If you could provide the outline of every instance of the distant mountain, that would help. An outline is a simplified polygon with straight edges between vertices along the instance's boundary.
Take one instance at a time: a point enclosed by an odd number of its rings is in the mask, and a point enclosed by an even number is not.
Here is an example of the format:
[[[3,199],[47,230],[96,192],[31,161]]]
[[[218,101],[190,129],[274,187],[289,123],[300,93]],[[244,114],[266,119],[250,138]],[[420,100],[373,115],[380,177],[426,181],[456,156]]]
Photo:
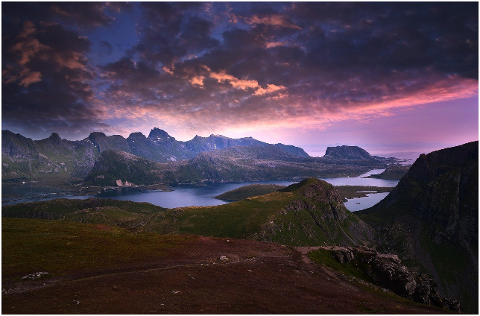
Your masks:
[[[54,133],[49,137],[42,140],[34,141],[19,134],[15,134],[9,131],[2,131],[2,180],[27,180],[43,178],[54,179],[64,179],[74,177],[82,178],[91,170],[98,155],[95,146],[87,140],[77,141],[61,140],[58,134]]]
[[[61,138],[57,133],[53,133],[49,138],[34,141],[19,134],[15,134],[7,130],[2,131],[2,156],[3,160],[2,173],[3,180],[12,181],[35,179],[64,179],[70,177],[85,178],[93,168],[96,160],[103,152],[111,150],[126,152],[153,162],[173,162],[191,159],[201,152],[229,148],[233,146],[274,146],[282,149],[292,155],[300,157],[309,157],[303,149],[293,146],[280,144],[272,145],[251,138],[233,139],[215,134],[208,137],[197,137],[187,142],[178,141],[166,132],[158,128],[153,128],[147,138],[141,133],[133,133],[126,139],[119,135],[108,136],[100,132],[93,132],[86,138],[80,141],[71,141]]]
[[[354,160],[338,163],[334,160],[320,157],[301,157],[295,156],[284,150],[284,146],[266,144],[264,145],[238,146],[215,150],[202,152],[191,159],[178,162],[162,163],[148,163],[139,157],[135,160],[123,158],[124,154],[118,151],[109,151],[103,152],[87,177],[84,183],[99,185],[115,185],[117,179],[140,185],[151,184],[159,182],[169,184],[190,183],[262,181],[269,180],[300,179],[312,177],[356,176],[374,168],[384,167],[384,164],[375,160]],[[123,171],[128,170],[141,170],[138,172],[146,177],[138,177],[132,173],[128,174]]]
[[[440,291],[447,296],[460,299],[463,312],[478,313],[478,141],[459,146],[436,151],[427,155],[423,154],[418,158],[391,193],[381,202],[369,209],[357,213],[363,220],[376,228],[376,238],[379,251],[396,253],[410,265],[416,266],[432,275],[438,284]]]
[[[204,137],[196,136],[191,140],[186,142],[185,145],[188,149],[195,153],[199,153],[202,152],[228,148],[238,146],[266,146],[270,144],[256,140],[251,137],[249,137],[238,139],[232,139],[224,136],[211,134],[209,137]],[[309,157],[309,155],[301,148],[294,146],[279,143],[273,146],[275,146],[290,154],[294,156],[303,157]]]
[[[365,150],[357,146],[351,146],[341,145],[343,146],[331,147],[327,147],[325,157],[341,159],[356,159],[356,160],[360,159],[370,160],[374,158]]]
[[[408,171],[410,167],[409,165],[391,164],[386,167],[386,168],[382,173],[378,174],[374,174],[369,176],[371,178],[383,179],[392,180],[400,180]]]

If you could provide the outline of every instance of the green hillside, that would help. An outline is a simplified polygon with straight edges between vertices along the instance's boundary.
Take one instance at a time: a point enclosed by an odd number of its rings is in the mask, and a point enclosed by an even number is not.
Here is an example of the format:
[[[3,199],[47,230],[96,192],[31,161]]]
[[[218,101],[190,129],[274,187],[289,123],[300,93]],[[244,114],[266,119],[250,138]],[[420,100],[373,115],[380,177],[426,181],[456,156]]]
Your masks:
[[[310,178],[277,192],[223,205],[208,207],[192,207],[165,209],[145,203],[97,199],[79,200],[60,199],[51,201],[20,204],[3,207],[2,213],[4,217],[42,218],[69,221],[115,225],[128,228],[134,231],[153,231],[161,233],[182,233],[220,237],[241,238],[279,242],[288,245],[360,245],[369,243],[371,235],[369,227],[344,207],[342,199],[332,185],[314,178]]]

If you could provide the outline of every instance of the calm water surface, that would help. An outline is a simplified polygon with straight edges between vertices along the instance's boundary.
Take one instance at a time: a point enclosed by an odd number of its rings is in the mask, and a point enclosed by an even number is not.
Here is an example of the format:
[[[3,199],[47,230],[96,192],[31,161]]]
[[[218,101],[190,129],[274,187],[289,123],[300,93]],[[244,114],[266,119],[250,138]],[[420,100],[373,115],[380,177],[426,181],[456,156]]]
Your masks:
[[[228,202],[215,199],[214,197],[225,192],[247,185],[255,183],[266,184],[277,184],[285,186],[295,183],[291,181],[265,181],[261,182],[226,183],[218,184],[212,184],[203,186],[187,185],[182,185],[175,187],[173,191],[146,190],[142,190],[135,188],[123,188],[119,190],[106,191],[94,197],[109,198],[120,200],[128,200],[136,202],[147,202],[159,206],[167,208],[194,206],[211,206],[224,204]],[[8,187],[2,187],[2,205],[59,198],[64,198],[85,199],[92,196],[74,196],[64,192],[58,192],[57,188],[37,187],[31,187],[27,185],[22,186]],[[384,180],[372,178],[365,178],[370,175],[380,173],[385,169],[374,169],[358,177],[330,178],[322,179],[334,185],[352,185],[393,187],[399,182],[395,180]],[[357,211],[372,206],[385,197],[388,193],[379,193],[377,194],[369,194],[368,197],[352,199],[345,203],[346,207],[351,211]]]

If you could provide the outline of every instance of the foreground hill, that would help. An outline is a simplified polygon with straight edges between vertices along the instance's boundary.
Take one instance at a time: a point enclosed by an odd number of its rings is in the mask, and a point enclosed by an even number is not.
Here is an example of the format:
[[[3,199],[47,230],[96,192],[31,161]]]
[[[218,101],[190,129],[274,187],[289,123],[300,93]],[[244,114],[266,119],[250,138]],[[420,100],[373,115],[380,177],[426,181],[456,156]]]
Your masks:
[[[137,314],[150,313],[159,314],[274,313],[307,314],[334,313],[355,314],[364,313],[433,314],[444,313],[445,310],[418,304],[400,297],[373,285],[353,279],[323,266],[322,261],[311,262],[302,251],[277,244],[248,240],[228,239],[179,235],[163,235],[151,233],[133,233],[119,227],[96,224],[84,224],[59,221],[3,218],[2,223],[2,313],[9,314]]]
[[[234,238],[245,238],[266,241],[275,241],[283,244],[299,246],[320,245],[341,245],[346,246],[367,245],[371,243],[372,230],[354,214],[348,211],[343,204],[343,200],[333,186],[321,180],[310,178],[273,193],[223,205],[208,207],[192,207],[169,209],[160,208],[146,203],[135,204],[112,200],[97,199],[79,200],[61,199],[43,202],[36,202],[12,205],[3,207],[2,216],[8,217],[41,218],[114,225],[128,228],[137,231],[152,231],[160,233],[192,234]]]
[[[357,213],[364,221],[376,228],[376,241],[379,250],[395,253],[407,260],[411,266],[415,265],[432,275],[438,284],[441,292],[448,296],[459,298],[464,312],[478,313],[478,141],[437,151],[419,157],[391,193],[383,200],[372,208]]]

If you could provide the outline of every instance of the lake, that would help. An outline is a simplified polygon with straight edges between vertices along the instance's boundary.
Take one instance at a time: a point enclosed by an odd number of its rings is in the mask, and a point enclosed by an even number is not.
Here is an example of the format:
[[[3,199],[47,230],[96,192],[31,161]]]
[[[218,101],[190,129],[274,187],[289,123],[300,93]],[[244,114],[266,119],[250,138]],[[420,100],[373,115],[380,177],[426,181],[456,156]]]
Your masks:
[[[211,206],[224,204],[228,202],[215,199],[214,197],[225,192],[247,185],[255,183],[266,184],[275,184],[287,186],[296,182],[291,181],[264,181],[260,182],[223,183],[200,186],[194,185],[181,185],[174,187],[174,191],[147,190],[143,190],[136,188],[122,188],[118,190],[112,190],[106,191],[94,197],[109,198],[120,200],[128,200],[136,202],[147,202],[159,206],[167,208],[194,206]],[[59,198],[85,199],[93,196],[74,196],[65,192],[58,192],[58,189],[45,187],[35,187],[24,185],[15,187],[7,186],[2,188],[2,205]],[[366,177],[372,174],[380,174],[384,169],[374,169],[358,177],[326,178],[322,179],[334,185],[353,185],[387,187],[394,187],[399,182],[395,180],[385,180]],[[356,211],[372,206],[385,197],[388,193],[379,193],[377,194],[369,194],[368,197],[352,199],[345,203],[346,207],[351,211]]]

